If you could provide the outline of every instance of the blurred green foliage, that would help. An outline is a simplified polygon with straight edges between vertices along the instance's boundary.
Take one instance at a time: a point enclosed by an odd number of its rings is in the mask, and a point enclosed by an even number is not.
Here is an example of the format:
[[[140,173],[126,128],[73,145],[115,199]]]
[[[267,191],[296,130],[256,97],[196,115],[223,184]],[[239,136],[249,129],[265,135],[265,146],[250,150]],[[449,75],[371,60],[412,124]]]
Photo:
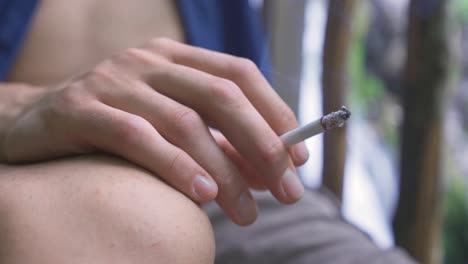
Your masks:
[[[444,263],[449,264],[468,264],[468,197],[467,192],[468,188],[467,184],[462,175],[450,175],[455,165],[451,165],[451,170],[449,171],[450,179],[448,189],[444,196],[444,216],[443,234],[444,258]],[[464,27],[468,26],[468,0],[451,0],[451,13],[454,17],[455,22],[460,24]],[[452,65],[452,71],[453,73],[450,79],[452,82],[457,83],[463,78],[462,74],[462,70],[459,65]],[[466,55],[463,50],[460,55]],[[459,84],[454,84],[454,87],[458,87]],[[468,131],[464,132],[468,135]]]
[[[351,92],[348,95],[350,99],[350,105],[354,113],[374,123],[375,128],[380,132],[386,145],[391,147],[394,152],[399,144],[398,128],[384,117],[383,110],[383,102],[387,95],[385,85],[383,81],[369,71],[366,66],[366,40],[369,27],[369,6],[364,2],[358,2],[353,22],[352,29],[353,29],[348,60],[348,68],[350,79]]]
[[[369,113],[383,111],[381,108],[387,95],[385,84],[378,78],[367,71],[365,62],[366,50],[365,43],[369,25],[369,10],[365,8],[357,8],[353,25],[353,32],[348,61],[348,67],[350,79],[350,93],[348,94],[353,111],[362,117],[369,120]],[[467,193],[468,187],[460,175],[456,176],[452,174],[448,190],[444,195],[444,217],[443,244],[445,253],[444,260],[445,264],[468,264],[468,197]],[[380,113],[379,116],[375,117],[374,127],[379,130],[383,131],[383,140],[390,146],[397,148],[399,139],[398,129],[391,124],[385,121]],[[468,24],[468,0],[452,0],[452,14],[458,23]],[[460,79],[460,70],[457,65],[452,64],[450,72],[450,86],[457,86]],[[362,2],[358,5],[364,6]]]
[[[462,23],[468,23],[468,1],[466,0],[453,0],[452,3],[453,14],[455,15],[455,19]]]
[[[381,80],[371,74],[366,70],[365,59],[365,40],[368,29],[368,12],[366,8],[356,8],[357,13],[353,22],[353,33],[348,61],[349,73],[351,80],[352,93],[350,95],[352,107],[363,113],[368,113],[369,108],[383,97],[385,92],[384,85]]]
[[[467,186],[461,177],[456,177],[451,179],[448,191],[445,196],[444,207],[444,227],[443,238],[445,255],[444,259],[444,263],[449,264],[464,264],[468,263],[468,195],[466,194]]]

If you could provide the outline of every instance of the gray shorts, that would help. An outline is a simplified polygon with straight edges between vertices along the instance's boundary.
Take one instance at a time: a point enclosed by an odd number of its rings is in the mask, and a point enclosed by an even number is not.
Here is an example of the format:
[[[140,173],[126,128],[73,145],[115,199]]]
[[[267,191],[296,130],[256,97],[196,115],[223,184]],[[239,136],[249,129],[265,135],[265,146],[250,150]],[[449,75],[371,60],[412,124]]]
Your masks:
[[[302,200],[294,205],[286,206],[279,204],[268,192],[255,192],[254,195],[258,202],[260,212],[257,221],[249,227],[240,227],[232,223],[214,203],[208,204],[205,208],[214,226],[216,245],[216,263],[224,264],[239,263],[250,264],[273,263],[322,264],[355,264],[359,263],[382,264],[393,263],[412,264],[417,262],[410,259],[404,251],[396,248],[385,250],[378,248],[367,235],[343,219],[339,209],[339,205],[332,195],[324,189],[307,190]]]

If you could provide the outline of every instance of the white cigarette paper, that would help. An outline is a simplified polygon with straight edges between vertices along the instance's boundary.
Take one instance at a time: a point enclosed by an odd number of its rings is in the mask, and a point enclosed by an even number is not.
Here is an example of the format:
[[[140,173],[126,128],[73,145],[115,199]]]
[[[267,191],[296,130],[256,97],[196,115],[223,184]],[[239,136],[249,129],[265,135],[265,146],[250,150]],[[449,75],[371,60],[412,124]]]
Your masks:
[[[344,105],[339,111],[333,112],[318,119],[304,126],[291,130],[280,136],[280,138],[286,146],[291,146],[296,144],[306,139],[322,133],[328,130],[338,127],[342,127],[352,114]]]

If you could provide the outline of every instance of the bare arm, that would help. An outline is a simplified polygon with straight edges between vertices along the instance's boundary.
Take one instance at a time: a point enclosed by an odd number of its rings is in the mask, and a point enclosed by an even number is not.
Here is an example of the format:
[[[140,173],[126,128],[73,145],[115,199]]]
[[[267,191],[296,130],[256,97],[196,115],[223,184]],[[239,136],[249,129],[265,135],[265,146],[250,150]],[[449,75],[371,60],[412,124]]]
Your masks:
[[[167,39],[154,39],[137,48],[132,48],[102,62],[86,73],[65,82],[56,89],[48,90],[10,85],[3,87],[0,138],[0,161],[12,163],[45,160],[72,154],[91,153],[98,151],[108,152],[124,158],[149,170],[197,202],[204,202],[215,199],[233,221],[244,226],[251,223],[256,219],[256,206],[248,186],[268,189],[282,203],[295,203],[302,195],[303,187],[295,173],[294,165],[303,164],[309,154],[302,143],[288,149],[277,136],[298,126],[293,113],[274,91],[254,64],[248,60],[187,45]],[[212,137],[207,125],[219,129],[221,136]]]
[[[47,90],[41,87],[35,87],[27,84],[19,83],[0,83],[0,163],[6,162],[6,159],[4,151],[5,149],[3,145],[6,134],[9,128],[11,128],[13,122],[19,118],[30,107],[44,95]]]
[[[11,165],[0,162],[0,263],[96,263],[100,262],[117,263],[153,263],[162,261],[169,263],[197,263],[204,264],[213,263],[214,253],[214,241],[210,223],[205,214],[196,204],[149,172],[120,158],[104,155],[84,155],[80,156],[31,164]],[[5,134],[17,120],[53,90],[16,83],[1,83],[0,88],[0,138],[4,138]]]

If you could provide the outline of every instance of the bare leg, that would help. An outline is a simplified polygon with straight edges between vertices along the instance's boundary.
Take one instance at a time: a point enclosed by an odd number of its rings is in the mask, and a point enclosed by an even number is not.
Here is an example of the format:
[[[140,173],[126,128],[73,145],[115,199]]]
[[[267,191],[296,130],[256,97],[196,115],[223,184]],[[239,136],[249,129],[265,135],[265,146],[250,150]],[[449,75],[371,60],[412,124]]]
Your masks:
[[[117,158],[102,156],[85,156],[32,165],[12,166],[0,165],[0,263],[45,263],[49,264],[64,263],[214,263],[214,241],[211,226],[205,214],[196,204],[149,173]]]

